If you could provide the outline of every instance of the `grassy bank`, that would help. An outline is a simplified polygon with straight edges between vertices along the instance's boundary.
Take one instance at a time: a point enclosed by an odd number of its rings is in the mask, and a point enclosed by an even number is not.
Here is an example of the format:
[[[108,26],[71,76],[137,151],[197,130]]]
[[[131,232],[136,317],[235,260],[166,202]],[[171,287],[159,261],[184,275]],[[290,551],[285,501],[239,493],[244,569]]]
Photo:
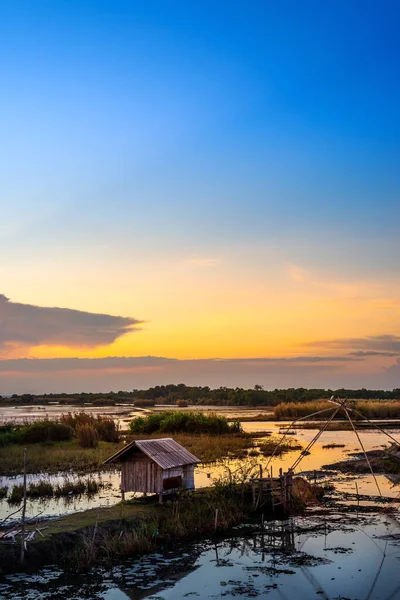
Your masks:
[[[36,535],[34,541],[28,544],[27,565],[32,567],[40,564],[55,563],[72,570],[83,570],[93,566],[108,565],[120,558],[142,554],[151,551],[164,544],[181,539],[205,536],[214,532],[216,508],[218,508],[217,531],[223,531],[237,523],[241,522],[250,511],[251,502],[248,487],[231,484],[226,484],[186,495],[160,506],[153,500],[126,502],[107,508],[96,509],[78,513],[47,522],[43,532],[44,538]],[[11,546],[0,546],[0,568],[13,570],[18,567],[19,544]]]
[[[59,565],[74,572],[95,566],[110,565],[121,558],[143,554],[177,541],[205,537],[218,532],[223,532],[251,516],[253,512],[250,488],[246,482],[226,481],[207,489],[181,495],[160,506],[151,498],[139,501],[123,502],[112,507],[95,509],[77,513],[46,522],[42,531],[43,537],[36,535],[33,541],[29,542],[26,557],[26,566],[33,568],[50,563]],[[296,512],[302,510],[307,503],[314,502],[320,495],[323,489],[312,485],[301,479],[296,479],[293,488],[293,508]],[[15,570],[19,568],[19,544],[0,546],[0,570]],[[268,506],[263,506],[264,514],[268,515]]]
[[[117,443],[100,442],[96,448],[81,448],[76,440],[46,444],[38,444],[30,445],[27,449],[27,473],[34,473],[40,472],[55,473],[62,471],[70,471],[80,474],[105,469],[103,462],[107,458],[123,447],[123,442]],[[228,457],[242,457],[253,445],[253,437],[247,434],[223,435],[218,436],[177,434],[173,436],[175,440],[189,450],[203,462],[211,462]],[[23,462],[24,446],[16,444],[10,444],[4,447],[0,447],[0,461],[2,474],[7,475],[21,474]],[[128,436],[127,440],[157,438],[161,435],[152,435]]]

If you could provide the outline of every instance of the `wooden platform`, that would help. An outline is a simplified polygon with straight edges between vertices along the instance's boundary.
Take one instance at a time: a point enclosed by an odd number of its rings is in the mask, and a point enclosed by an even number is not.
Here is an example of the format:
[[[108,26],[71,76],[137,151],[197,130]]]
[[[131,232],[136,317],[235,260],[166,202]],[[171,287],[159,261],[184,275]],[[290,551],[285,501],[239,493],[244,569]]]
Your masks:
[[[260,466],[260,477],[250,479],[252,491],[253,507],[260,508],[268,504],[272,510],[279,506],[286,510],[290,508],[292,501],[293,473],[283,473],[280,469],[279,477],[263,476],[262,469]]]

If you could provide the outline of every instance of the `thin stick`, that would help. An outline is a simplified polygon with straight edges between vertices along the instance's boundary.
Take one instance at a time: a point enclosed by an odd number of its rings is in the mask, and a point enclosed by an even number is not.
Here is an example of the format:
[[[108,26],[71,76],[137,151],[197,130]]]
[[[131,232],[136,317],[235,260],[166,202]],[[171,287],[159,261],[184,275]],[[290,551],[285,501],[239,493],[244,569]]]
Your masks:
[[[290,431],[293,426],[298,422],[306,419],[310,419],[312,417],[335,409],[332,406],[331,408],[318,411],[309,415],[304,416],[294,420],[291,424],[287,430],[288,431]],[[288,435],[288,433],[285,433],[275,448],[273,453],[272,454],[269,458],[266,464],[266,468],[267,468],[272,459],[276,454],[276,453],[281,445]]]
[[[347,409],[343,404],[342,406],[344,411],[348,419],[357,438],[360,444],[369,467],[371,473],[373,477],[380,496],[382,497],[382,494],[375,474],[372,468],[370,461],[368,457],[361,439],[354,425],[349,413]]]
[[[24,465],[23,478],[23,499],[22,518],[21,541],[21,553],[20,557],[21,563],[22,565],[24,561],[25,549],[25,525],[26,503],[27,498],[26,479],[26,462],[27,450],[28,449],[24,448],[24,460],[23,467]]]
[[[382,433],[383,433],[398,445],[400,445],[400,442],[399,442],[391,435],[373,422],[357,410],[353,408],[349,407],[347,409],[355,413],[360,416],[374,427],[380,431]]]
[[[8,515],[1,521],[0,522],[0,526],[8,519],[12,516],[16,514],[21,511],[23,507],[21,505],[17,510],[13,512]]]
[[[303,459],[306,454],[323,433],[339,411],[341,407],[339,406],[331,416],[325,423],[323,427],[314,437],[310,442],[306,448],[306,449],[301,452],[300,455],[292,466],[288,471],[293,471],[300,463]]]
[[[214,531],[218,530],[217,529],[218,521],[218,516],[219,510],[217,507],[215,510],[215,516]]]

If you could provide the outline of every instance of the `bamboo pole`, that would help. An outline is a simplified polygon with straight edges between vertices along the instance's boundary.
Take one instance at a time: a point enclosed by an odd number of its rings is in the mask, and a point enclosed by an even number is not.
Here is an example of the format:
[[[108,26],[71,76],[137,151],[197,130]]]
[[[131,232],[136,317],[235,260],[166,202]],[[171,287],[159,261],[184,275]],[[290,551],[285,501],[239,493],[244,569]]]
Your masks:
[[[27,450],[28,449],[24,448],[23,472],[23,502],[22,515],[21,520],[22,518],[21,535],[21,552],[20,556],[21,564],[25,563],[24,562],[25,552],[25,526],[26,504],[27,497],[26,480],[26,462]]]
[[[347,408],[343,405],[343,408],[346,415],[358,440],[360,444],[366,460],[370,471],[372,475],[374,480],[380,496],[382,497],[382,495],[376,476],[374,472],[368,456],[365,449],[361,439],[355,427],[348,411],[347,412]]]

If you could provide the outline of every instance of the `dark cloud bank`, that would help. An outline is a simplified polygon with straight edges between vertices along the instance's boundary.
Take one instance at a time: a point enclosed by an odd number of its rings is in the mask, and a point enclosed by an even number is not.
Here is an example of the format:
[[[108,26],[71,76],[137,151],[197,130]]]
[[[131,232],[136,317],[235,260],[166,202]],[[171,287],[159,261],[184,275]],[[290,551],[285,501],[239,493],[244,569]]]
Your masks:
[[[112,357],[93,359],[66,358],[54,359],[17,359],[0,361],[0,394],[29,392],[33,393],[54,392],[104,391],[124,389],[143,388],[169,383],[185,383],[189,385],[208,385],[212,387],[226,386],[252,388],[256,383],[263,384],[267,389],[297,387],[312,387],[331,388],[346,387],[391,388],[400,386],[400,360],[389,368],[369,371],[360,371],[358,367],[363,367],[364,359],[357,357],[300,357],[277,359],[262,358],[248,359],[224,359],[181,360],[168,358],[147,356],[148,357]],[[345,369],[345,365],[354,367],[354,371]]]
[[[140,321],[132,318],[92,313],[62,308],[44,307],[12,302],[5,296],[0,293],[0,349],[9,347],[47,345],[63,345],[79,347],[93,347],[111,344],[122,335],[136,330]]]

